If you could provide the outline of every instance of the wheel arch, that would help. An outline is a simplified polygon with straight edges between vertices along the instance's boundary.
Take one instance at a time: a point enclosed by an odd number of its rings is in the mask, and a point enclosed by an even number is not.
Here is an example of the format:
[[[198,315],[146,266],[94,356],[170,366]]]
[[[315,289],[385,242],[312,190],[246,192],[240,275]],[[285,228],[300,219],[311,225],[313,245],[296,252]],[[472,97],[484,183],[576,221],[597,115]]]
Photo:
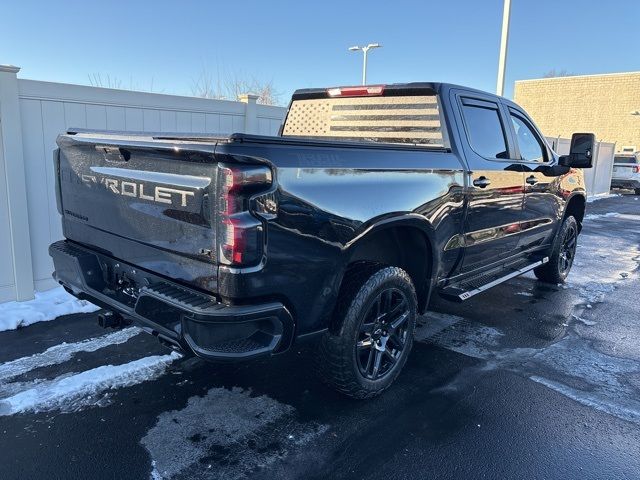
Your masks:
[[[582,193],[574,193],[567,200],[562,219],[563,223],[566,217],[570,215],[574,217],[578,224],[579,231],[581,231],[586,209],[586,196]]]
[[[373,224],[368,227],[349,244],[347,250],[345,276],[351,267],[360,263],[377,263],[400,267],[408,273],[414,284],[418,301],[418,310],[421,314],[426,310],[433,284],[433,272],[437,271],[437,264],[438,260],[434,250],[433,228],[422,216],[415,214],[409,214],[399,217],[389,218]]]

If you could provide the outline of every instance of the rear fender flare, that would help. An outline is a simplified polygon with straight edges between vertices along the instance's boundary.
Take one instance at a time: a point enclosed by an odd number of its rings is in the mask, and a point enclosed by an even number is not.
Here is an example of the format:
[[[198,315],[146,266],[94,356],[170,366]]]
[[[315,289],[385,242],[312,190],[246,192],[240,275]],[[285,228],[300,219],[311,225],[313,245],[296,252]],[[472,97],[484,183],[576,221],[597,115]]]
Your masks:
[[[360,248],[377,234],[383,232],[401,228],[414,230],[424,237],[429,258],[424,260],[429,262],[428,267],[428,278],[424,278],[422,288],[426,287],[424,295],[420,295],[421,285],[416,285],[421,301],[419,306],[421,311],[425,310],[428,303],[430,294],[433,290],[435,274],[438,270],[440,260],[435,249],[435,232],[433,226],[421,215],[413,213],[389,216],[363,225],[359,232],[351,241],[346,244],[344,249],[342,275],[339,282],[341,284],[348,265],[358,260],[358,253]]]

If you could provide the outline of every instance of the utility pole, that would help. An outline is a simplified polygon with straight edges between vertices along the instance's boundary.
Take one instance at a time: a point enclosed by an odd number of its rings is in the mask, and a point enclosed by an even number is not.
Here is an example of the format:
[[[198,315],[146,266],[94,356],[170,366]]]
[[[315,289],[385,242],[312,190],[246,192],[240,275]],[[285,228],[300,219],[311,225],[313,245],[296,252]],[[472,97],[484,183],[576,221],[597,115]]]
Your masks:
[[[369,50],[382,47],[382,45],[375,43],[371,43],[366,46],[362,47],[358,46],[353,46],[348,49],[350,51],[363,51],[363,64],[362,81],[362,85],[366,85],[367,60],[368,52]]]
[[[500,47],[500,51],[497,80],[496,94],[502,96],[504,95],[504,86],[507,52],[509,31],[510,15],[510,10],[511,0],[504,0],[504,4]]]

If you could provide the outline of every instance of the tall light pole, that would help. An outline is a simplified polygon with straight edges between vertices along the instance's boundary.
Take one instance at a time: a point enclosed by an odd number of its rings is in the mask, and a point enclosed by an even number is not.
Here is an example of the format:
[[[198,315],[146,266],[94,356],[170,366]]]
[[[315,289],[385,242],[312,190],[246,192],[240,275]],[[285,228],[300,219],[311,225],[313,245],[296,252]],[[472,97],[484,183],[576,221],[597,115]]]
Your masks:
[[[382,47],[383,46],[377,43],[371,43],[366,46],[362,47],[358,46],[353,46],[349,48],[349,51],[362,51],[364,55],[363,60],[362,85],[366,85],[367,58],[368,52],[369,50]]]
[[[500,47],[500,51],[497,80],[496,94],[501,96],[504,95],[504,84],[506,63],[508,42],[510,17],[510,8],[511,0],[504,0],[504,4]]]

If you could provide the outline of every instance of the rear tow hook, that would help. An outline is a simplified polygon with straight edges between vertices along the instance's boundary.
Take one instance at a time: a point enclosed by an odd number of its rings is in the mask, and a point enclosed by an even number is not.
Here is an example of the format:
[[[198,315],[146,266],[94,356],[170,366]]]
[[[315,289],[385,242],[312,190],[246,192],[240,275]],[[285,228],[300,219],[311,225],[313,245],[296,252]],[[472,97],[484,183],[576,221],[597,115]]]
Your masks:
[[[123,328],[131,323],[125,319],[118,313],[110,311],[106,311],[98,314],[98,325],[104,328],[115,328],[113,329]]]

